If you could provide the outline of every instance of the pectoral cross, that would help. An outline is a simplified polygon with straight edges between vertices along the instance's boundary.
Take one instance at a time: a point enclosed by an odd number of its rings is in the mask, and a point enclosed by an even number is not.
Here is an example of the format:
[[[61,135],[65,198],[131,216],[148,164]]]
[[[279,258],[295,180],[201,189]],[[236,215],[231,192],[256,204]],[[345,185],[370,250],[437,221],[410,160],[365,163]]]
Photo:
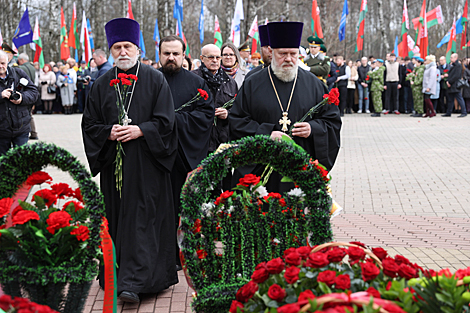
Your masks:
[[[128,126],[130,122],[131,124],[132,120],[133,119],[129,119],[128,115],[126,113],[125,116],[123,120],[123,126]]]
[[[285,132],[288,131],[287,125],[290,125],[291,123],[291,122],[288,118],[288,112],[283,112],[283,116],[282,119],[279,120],[279,124],[282,125],[282,129],[281,130]]]

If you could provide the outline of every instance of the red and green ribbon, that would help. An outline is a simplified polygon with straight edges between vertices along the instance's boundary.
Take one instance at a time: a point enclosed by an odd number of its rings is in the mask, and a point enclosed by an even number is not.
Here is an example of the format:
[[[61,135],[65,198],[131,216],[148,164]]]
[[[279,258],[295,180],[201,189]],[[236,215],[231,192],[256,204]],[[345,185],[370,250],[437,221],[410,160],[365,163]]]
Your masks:
[[[108,222],[105,216],[102,219],[101,231],[100,235],[101,239],[101,248],[103,252],[104,266],[105,293],[104,298],[103,309],[103,313],[117,313],[117,304],[116,269],[115,271],[116,257],[115,248],[111,237],[109,233]]]

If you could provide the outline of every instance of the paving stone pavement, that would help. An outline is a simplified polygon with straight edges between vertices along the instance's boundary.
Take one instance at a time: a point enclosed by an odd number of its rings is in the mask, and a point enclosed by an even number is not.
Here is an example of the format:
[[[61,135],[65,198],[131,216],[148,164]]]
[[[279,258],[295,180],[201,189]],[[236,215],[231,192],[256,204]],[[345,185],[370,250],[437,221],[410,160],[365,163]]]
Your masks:
[[[470,164],[470,118],[443,118],[439,116],[431,119],[410,117],[406,115],[371,118],[367,113],[344,116],[341,137],[341,149],[335,166],[331,172],[334,199],[344,208],[343,213],[332,220],[335,239],[339,241],[359,240],[370,246],[381,246],[386,248],[390,254],[402,254],[412,261],[429,268],[438,269],[447,267],[452,270],[470,266]],[[40,139],[64,147],[86,164],[80,130],[81,115],[35,115],[36,122]],[[119,303],[118,312],[190,312],[191,295],[193,291],[189,288],[181,270],[178,284],[159,294],[144,297],[140,305],[134,305]],[[102,312],[103,292],[95,282],[88,298],[85,312]],[[53,168],[47,168],[55,180],[72,183],[69,175]]]

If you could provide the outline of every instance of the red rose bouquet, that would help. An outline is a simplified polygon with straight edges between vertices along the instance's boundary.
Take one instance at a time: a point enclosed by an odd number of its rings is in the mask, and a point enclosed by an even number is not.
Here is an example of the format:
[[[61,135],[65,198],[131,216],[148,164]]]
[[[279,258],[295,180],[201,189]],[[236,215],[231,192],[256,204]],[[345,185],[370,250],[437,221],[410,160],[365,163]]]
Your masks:
[[[30,301],[29,299],[17,297],[13,298],[7,295],[2,295],[0,298],[0,312],[11,313],[58,313],[58,312],[45,305],[40,305]]]
[[[201,89],[197,89],[198,93],[190,100],[181,106],[175,109],[175,112],[178,112],[185,108],[189,106],[193,103],[201,99],[207,100],[209,96],[207,92],[205,90]]]
[[[81,258],[87,246],[87,241],[89,237],[88,220],[89,214],[84,206],[79,188],[73,190],[69,185],[61,183],[52,184],[51,178],[47,173],[41,171],[31,174],[26,183],[31,184],[47,185],[49,188],[40,189],[33,194],[31,203],[19,200],[19,205],[11,211],[15,204],[13,199],[5,198],[0,200],[0,249],[9,252],[12,258],[31,265],[59,266],[64,262]],[[11,227],[7,227],[7,218],[11,219]]]

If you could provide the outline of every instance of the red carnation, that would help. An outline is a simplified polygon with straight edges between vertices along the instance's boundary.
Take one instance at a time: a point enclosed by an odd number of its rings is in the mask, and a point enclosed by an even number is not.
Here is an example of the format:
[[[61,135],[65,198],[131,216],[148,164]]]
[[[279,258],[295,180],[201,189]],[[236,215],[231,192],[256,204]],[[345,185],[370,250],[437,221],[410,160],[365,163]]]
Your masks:
[[[417,277],[417,271],[409,265],[402,263],[399,267],[397,272],[400,277],[404,278],[409,280],[409,279]]]
[[[308,256],[312,250],[312,248],[308,246],[303,246],[296,249],[296,251],[300,254],[302,259],[306,260]]]
[[[118,78],[124,79],[122,78],[126,79],[130,77],[126,74],[124,73],[123,73],[119,73],[118,76]]]
[[[129,74],[128,77],[128,78],[133,80],[136,81],[138,80],[138,77],[137,76],[133,74]]]
[[[266,264],[268,272],[271,274],[277,274],[281,273],[284,269],[285,268],[285,264],[280,257],[275,259],[271,260]]]
[[[300,307],[297,303],[293,303],[291,304],[287,304],[280,307],[277,310],[278,313],[297,313],[300,311]]]
[[[448,73],[449,71],[450,70],[446,69],[445,68],[444,73]]]
[[[49,226],[48,225],[47,229],[50,233],[54,235],[56,230],[57,230],[64,227],[70,226],[70,221],[73,220],[69,213],[65,211],[58,211],[50,214],[46,222]]]
[[[252,281],[250,281],[239,289],[236,294],[236,299],[241,302],[245,303],[250,299],[251,299],[258,289],[258,284]]]
[[[280,302],[284,299],[286,295],[286,291],[280,286],[277,284],[272,284],[268,290],[268,296],[273,300]]]
[[[331,179],[328,178],[328,171],[322,166],[318,165],[314,166],[319,170],[320,174],[325,182],[327,182]]]
[[[394,259],[388,257],[382,260],[382,262],[383,270],[384,274],[392,278],[394,278],[398,275],[397,274],[399,267],[396,263]]]
[[[335,271],[327,270],[324,271],[319,273],[317,279],[318,282],[322,282],[328,285],[329,286],[333,285],[335,283],[336,273]]]
[[[260,268],[255,270],[252,275],[251,278],[254,282],[259,284],[264,282],[265,281],[269,278],[269,273],[266,268],[267,267],[260,267]]]
[[[209,99],[208,98],[208,94],[205,90],[201,89],[197,89],[201,97],[205,100]]]
[[[208,254],[207,251],[203,250],[204,249],[201,249],[197,250],[197,255],[199,259],[204,259],[206,258]]]
[[[32,220],[38,220],[40,219],[38,214],[34,211],[26,210],[21,209],[16,212],[12,219],[12,224],[15,225],[20,224],[24,224],[29,221]]]
[[[241,178],[240,177],[239,182],[237,185],[248,187],[251,185],[255,185],[259,183],[261,178],[253,174],[248,174]]]
[[[71,204],[73,204],[75,211],[76,212],[84,208],[84,205],[80,202],[72,200],[73,201],[69,201],[64,204],[62,209],[64,210]]]
[[[381,298],[381,296],[379,292],[379,291],[372,287],[369,287],[366,291],[369,295],[374,297],[375,298]]]
[[[110,82],[110,86],[112,87],[120,83],[120,80],[118,79],[112,79]]]
[[[285,256],[285,262],[290,265],[295,266],[296,266],[300,265],[301,261],[301,255],[295,251]]]
[[[338,289],[347,290],[345,289],[350,289],[351,285],[350,275],[344,274],[342,275],[338,275],[335,279],[335,287]]]
[[[333,104],[337,106],[339,105],[339,93],[338,88],[333,88],[329,93],[329,94],[323,96],[323,98],[328,98],[328,102],[329,104]]]
[[[74,191],[72,190],[68,184],[64,183],[57,183],[52,185],[51,184],[51,188],[59,199],[63,199],[66,197],[73,196]]]
[[[295,266],[290,266],[292,267],[287,268],[284,274],[284,278],[285,278],[287,283],[290,284],[294,284],[299,278],[300,268],[299,268]]]
[[[270,198],[279,199],[283,198],[282,197],[282,195],[278,193],[272,192],[271,192],[266,196],[264,196],[264,200],[267,201],[269,201]]]
[[[89,230],[87,226],[81,225],[79,227],[75,229],[70,232],[71,235],[76,235],[77,240],[80,241],[86,241],[89,237]]]
[[[33,196],[33,198],[34,200],[36,195],[37,196],[43,199],[45,203],[45,205],[49,207],[57,203],[57,195],[50,190],[48,189],[40,189],[42,190],[38,190]]]
[[[33,186],[31,185],[41,184],[49,181],[52,180],[51,176],[47,173],[42,171],[38,171],[30,175],[26,181],[27,184]]]
[[[83,202],[83,197],[81,193],[81,191],[79,187],[77,187],[74,192],[74,197],[81,202]]]
[[[330,263],[326,254],[321,252],[315,252],[317,253],[312,253],[308,256],[307,263],[306,262],[307,267],[316,268],[320,268],[324,267]]]
[[[387,256],[388,254],[386,250],[380,247],[376,247],[378,248],[372,248],[372,252],[381,260],[384,260]]]
[[[380,270],[378,269],[376,265],[371,262],[367,262],[365,263],[361,263],[362,275],[364,281],[369,281],[374,279],[380,274]]]
[[[132,85],[132,82],[129,80],[125,78],[122,78],[121,81],[123,85],[127,85],[128,86]]]
[[[226,199],[232,196],[234,192],[232,191],[227,191],[223,192],[220,196],[222,199]]]
[[[283,207],[286,207],[287,205],[287,204],[284,198],[280,198],[282,199],[279,199],[279,205]]]
[[[0,218],[1,218],[10,212],[11,207],[14,201],[13,199],[9,198],[4,198],[0,200]]]
[[[346,254],[346,249],[342,248],[333,248],[333,249],[328,251],[327,253],[327,257],[330,263],[331,262],[341,262]]]
[[[237,309],[240,308],[242,313],[243,311],[244,305],[240,302],[236,300],[233,300],[231,306],[229,310],[230,313],[237,313]]]
[[[358,247],[349,247],[347,251],[348,254],[351,261],[356,261],[361,260],[365,258],[365,253],[363,249]]]

